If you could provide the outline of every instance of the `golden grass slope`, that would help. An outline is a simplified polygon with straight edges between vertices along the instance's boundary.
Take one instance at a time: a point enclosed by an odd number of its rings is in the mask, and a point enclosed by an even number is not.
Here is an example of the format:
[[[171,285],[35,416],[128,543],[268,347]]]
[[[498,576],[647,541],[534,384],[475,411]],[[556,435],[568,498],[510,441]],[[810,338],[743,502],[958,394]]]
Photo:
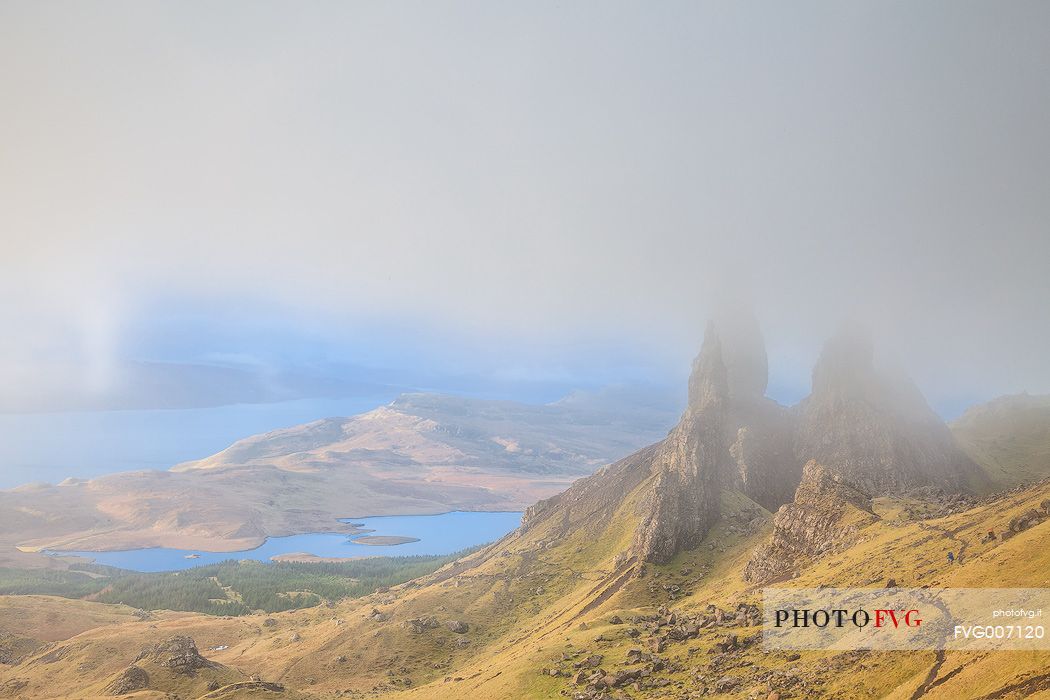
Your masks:
[[[601,654],[604,669],[618,669],[630,648],[645,647],[646,639],[626,636],[633,616],[653,614],[662,604],[684,614],[702,613],[711,604],[727,609],[741,602],[758,602],[762,591],[745,583],[740,574],[754,547],[768,536],[768,522],[750,522],[755,505],[737,493],[723,494],[723,518],[700,546],[659,567],[622,559],[637,523],[635,489],[612,517],[564,532],[552,518],[427,577],[357,601],[283,614],[226,619],[192,615],[101,626],[53,646],[65,656],[53,663],[29,662],[0,671],[0,684],[23,683],[17,698],[88,697],[105,687],[146,645],[179,633],[194,638],[202,654],[246,678],[255,676],[311,698],[352,697],[356,694],[413,698],[549,698],[577,692],[573,664],[592,654]],[[1050,688],[1050,653],[800,652],[798,659],[784,652],[764,652],[759,644],[748,645],[715,667],[710,650],[730,632],[743,640],[759,632],[757,627],[703,629],[697,639],[670,643],[661,654],[671,668],[658,674],[668,685],[650,689],[617,689],[618,696],[636,698],[680,698],[730,679],[731,689],[717,697],[766,697],[771,686],[786,698],[1013,698],[1046,696]],[[1004,541],[980,542],[987,529],[1001,530],[1011,518],[1050,498],[1050,483],[1042,483],[943,518],[919,522],[902,517],[909,505],[883,499],[877,505],[878,518],[862,522],[853,545],[841,553],[813,561],[790,586],[883,586],[891,576],[902,586],[1050,587],[1050,520]],[[465,621],[467,633],[453,632],[446,624]],[[945,562],[948,549],[962,555],[954,566]],[[614,614],[627,624],[611,624]]]

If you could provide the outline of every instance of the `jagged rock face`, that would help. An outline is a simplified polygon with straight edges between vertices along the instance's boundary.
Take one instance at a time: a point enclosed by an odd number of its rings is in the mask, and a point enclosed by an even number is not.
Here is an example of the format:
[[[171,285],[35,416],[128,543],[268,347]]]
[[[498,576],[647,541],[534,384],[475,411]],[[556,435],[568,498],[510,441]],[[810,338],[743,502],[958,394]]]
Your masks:
[[[560,517],[563,531],[571,530],[577,522],[593,523],[609,517],[627,494],[642,486],[637,508],[641,520],[630,554],[643,561],[666,562],[678,552],[698,544],[718,517],[720,492],[724,488],[738,489],[769,509],[790,500],[800,476],[791,447],[794,430],[794,414],[763,396],[767,374],[765,353],[757,327],[743,323],[732,332],[729,353],[714,325],[709,325],[700,354],[695,359],[689,383],[689,401],[682,418],[665,440],[578,482],[561,495],[528,509],[522,522],[525,529],[542,519]]]
[[[791,500],[801,477],[801,462],[797,461],[792,448],[797,419],[792,411],[765,397],[768,380],[768,363],[763,339],[757,322],[751,314],[738,311],[719,320],[717,327],[727,374],[725,412],[721,420],[730,460],[719,472],[723,488],[738,490],[770,511]]]
[[[736,489],[770,510],[790,500],[801,476],[791,447],[795,424],[793,413],[764,396],[768,373],[766,355],[756,321],[746,316],[719,326],[709,325],[701,352],[694,362],[689,388],[689,404],[680,422],[662,445],[652,467],[657,477],[642,506],[644,517],[635,542],[636,554],[644,560],[666,562],[677,552],[698,545],[719,515],[719,498],[721,489]],[[722,336],[722,326],[728,329],[725,341]]]
[[[641,505],[643,520],[635,539],[634,550],[641,559],[659,562],[667,561],[677,552],[697,545],[717,517],[721,476],[729,469],[730,459],[725,433],[725,423],[728,406],[728,373],[723,360],[721,342],[709,325],[702,349],[694,362],[689,384],[689,403],[681,420],[662,445],[651,466],[656,478]]]
[[[698,545],[718,517],[721,490],[736,489],[771,511],[790,503],[776,515],[774,539],[768,547],[774,569],[777,554],[786,562],[818,554],[837,542],[836,524],[846,502],[866,510],[868,498],[928,486],[950,491],[963,491],[979,470],[955,445],[950,432],[908,380],[875,371],[871,346],[863,337],[844,333],[830,340],[813,373],[813,394],[792,410],[766,399],[767,361],[757,324],[743,317],[725,325],[726,333],[710,324],[690,378],[688,406],[679,423],[663,441],[578,482],[565,493],[529,509],[524,520],[525,529],[539,519],[560,517],[563,531],[608,519],[628,494],[640,489],[637,505],[640,522],[630,554],[643,561],[666,562],[678,552]],[[761,578],[773,574],[756,563],[751,575]],[[805,479],[801,465],[812,462]]]
[[[747,581],[765,582],[790,576],[797,566],[815,557],[843,548],[852,542],[855,528],[843,525],[842,520],[850,506],[871,514],[871,497],[845,482],[842,476],[812,460],[803,469],[803,476],[792,502],[781,507],[773,518],[773,532],[770,542],[755,551],[745,568],[744,577]]]
[[[871,344],[867,339],[854,333],[841,333],[828,342],[813,372],[813,392],[798,406],[799,422],[795,450],[799,463],[814,460],[832,470],[850,485],[873,495],[901,493],[913,488],[930,485],[949,491],[966,491],[973,480],[979,478],[980,470],[957,446],[948,428],[930,408],[916,386],[904,376],[882,373],[875,369]]]
[[[749,402],[734,400],[731,406],[727,423],[729,453],[732,459],[731,468],[723,473],[723,487],[738,490],[770,511],[791,500],[801,477],[801,463],[797,459],[793,449],[793,440],[797,424],[796,415],[788,409],[768,399],[763,397]]]

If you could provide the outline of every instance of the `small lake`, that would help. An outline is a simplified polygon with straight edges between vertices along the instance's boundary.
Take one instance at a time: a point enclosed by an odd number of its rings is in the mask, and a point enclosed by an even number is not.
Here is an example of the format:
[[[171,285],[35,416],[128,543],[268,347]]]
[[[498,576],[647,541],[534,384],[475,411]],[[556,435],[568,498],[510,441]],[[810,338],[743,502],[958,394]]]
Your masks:
[[[221,562],[230,559],[251,559],[268,562],[274,556],[293,553],[307,553],[322,557],[339,557],[442,555],[497,540],[520,525],[522,512],[451,512],[437,515],[387,516],[339,519],[344,522],[357,524],[371,532],[357,534],[319,533],[269,538],[257,549],[229,552],[214,552],[161,548],[100,552],[74,551],[49,551],[53,555],[75,555],[93,559],[97,563],[142,572],[172,571]],[[356,537],[365,536],[400,536],[419,540],[396,545],[370,545],[353,542]],[[200,555],[188,559],[187,555]]]

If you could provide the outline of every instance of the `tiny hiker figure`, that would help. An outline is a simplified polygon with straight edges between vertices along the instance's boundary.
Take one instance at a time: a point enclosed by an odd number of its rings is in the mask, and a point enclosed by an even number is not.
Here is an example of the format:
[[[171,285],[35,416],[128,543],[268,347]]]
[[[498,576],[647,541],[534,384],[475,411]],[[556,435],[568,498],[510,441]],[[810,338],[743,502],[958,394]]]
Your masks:
[[[950,565],[954,562],[955,557],[953,552],[949,551],[947,554],[947,560]]]

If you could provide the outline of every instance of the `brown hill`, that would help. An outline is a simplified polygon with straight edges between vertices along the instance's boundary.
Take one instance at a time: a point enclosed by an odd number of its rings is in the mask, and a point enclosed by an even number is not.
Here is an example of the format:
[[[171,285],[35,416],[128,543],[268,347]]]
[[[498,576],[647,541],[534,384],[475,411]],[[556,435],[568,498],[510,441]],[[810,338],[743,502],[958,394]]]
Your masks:
[[[268,536],[346,529],[336,518],[366,515],[439,513],[451,510],[518,510],[566,488],[573,480],[662,436],[674,419],[662,408],[619,400],[612,391],[595,400],[580,395],[546,406],[423,394],[404,395],[391,404],[355,417],[326,419],[241,440],[217,455],[164,472],[142,471],[0,491],[0,562],[24,566],[62,566],[61,562],[32,552],[38,548],[89,550],[160,546],[230,552],[257,546]]]

